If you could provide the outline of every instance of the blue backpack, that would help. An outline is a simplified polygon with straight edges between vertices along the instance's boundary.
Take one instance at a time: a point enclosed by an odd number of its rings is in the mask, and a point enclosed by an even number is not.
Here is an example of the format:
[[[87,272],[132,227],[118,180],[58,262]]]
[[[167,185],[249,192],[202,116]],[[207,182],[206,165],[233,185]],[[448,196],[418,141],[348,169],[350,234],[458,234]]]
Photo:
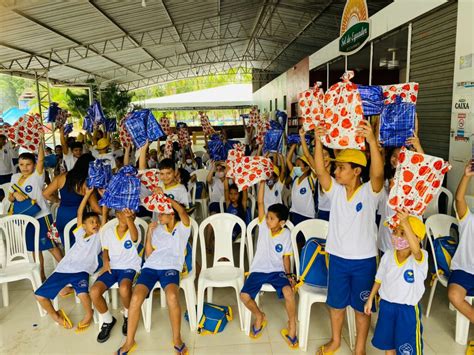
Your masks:
[[[451,261],[457,249],[458,243],[456,239],[451,236],[443,236],[445,237],[440,237],[433,240],[434,253],[435,253],[438,269],[434,271],[434,274],[440,274],[444,275],[449,278],[451,271],[450,269]],[[432,276],[435,277],[435,275]]]
[[[190,272],[192,271],[192,247],[191,242],[188,241],[185,251],[185,258],[182,273],[181,271],[181,276],[185,276]]]
[[[197,329],[198,334],[204,335],[215,334],[223,331],[228,322],[233,319],[232,310],[230,306],[222,306],[209,303],[204,303],[203,314],[198,324]],[[185,313],[185,318],[187,316]]]
[[[314,238],[310,238],[306,242],[301,252],[300,261],[300,276],[299,281],[296,287],[300,287],[303,283],[317,287],[327,287],[328,283],[328,274],[329,256],[325,250],[325,245],[326,241],[324,239]]]

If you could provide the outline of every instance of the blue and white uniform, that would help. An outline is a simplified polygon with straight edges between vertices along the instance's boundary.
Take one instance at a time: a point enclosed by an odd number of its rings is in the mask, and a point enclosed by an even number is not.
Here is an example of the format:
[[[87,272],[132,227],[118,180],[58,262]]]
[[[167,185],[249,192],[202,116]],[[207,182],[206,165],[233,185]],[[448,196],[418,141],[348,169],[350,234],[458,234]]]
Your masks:
[[[282,182],[278,179],[278,180],[271,188],[266,184],[265,183],[264,200],[265,213],[269,212],[268,211],[268,207],[274,204],[282,203],[282,193],[284,186]]]
[[[296,225],[300,222],[305,220],[315,218],[315,210],[314,195],[315,183],[313,177],[310,175],[298,183],[299,178],[294,179],[291,191],[291,206],[290,211],[292,219],[293,224]]]

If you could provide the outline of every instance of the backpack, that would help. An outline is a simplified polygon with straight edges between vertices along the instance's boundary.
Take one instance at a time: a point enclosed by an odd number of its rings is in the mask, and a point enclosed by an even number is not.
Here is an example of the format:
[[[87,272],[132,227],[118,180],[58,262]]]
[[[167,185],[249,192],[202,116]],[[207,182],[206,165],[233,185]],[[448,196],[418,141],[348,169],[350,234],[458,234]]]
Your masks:
[[[188,241],[186,245],[185,254],[185,258],[182,271],[181,274],[181,276],[185,276],[189,274],[192,270],[192,247],[191,242]]]
[[[223,331],[229,321],[233,319],[231,306],[222,306],[204,302],[203,314],[198,324],[197,329],[198,334],[204,335],[215,334]],[[186,311],[184,318],[188,320]]]
[[[299,281],[296,287],[299,288],[303,283],[311,286],[320,287],[327,287],[328,283],[328,275],[329,255],[325,250],[325,245],[326,241],[324,239],[316,238],[309,238],[306,242],[301,252],[300,261],[300,276]]]
[[[456,251],[458,244],[457,240],[451,236],[443,236],[445,237],[440,237],[433,240],[433,246],[438,268],[438,270],[434,270],[433,279],[436,274],[444,275],[449,278],[451,272],[450,267],[452,258]]]

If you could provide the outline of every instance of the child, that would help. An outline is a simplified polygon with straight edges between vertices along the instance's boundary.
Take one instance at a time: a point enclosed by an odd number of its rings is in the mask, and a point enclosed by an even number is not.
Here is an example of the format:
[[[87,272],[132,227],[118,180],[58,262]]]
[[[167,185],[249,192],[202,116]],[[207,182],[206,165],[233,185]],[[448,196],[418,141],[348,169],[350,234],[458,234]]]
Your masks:
[[[225,208],[225,212],[235,215],[242,219],[246,223],[250,222],[248,217],[247,219],[247,215],[248,194],[247,190],[239,193],[237,185],[233,184],[229,185],[228,179],[225,179],[224,182]],[[232,237],[233,242],[241,232],[240,226],[235,226],[233,230]]]
[[[428,252],[420,249],[420,241],[424,238],[426,230],[422,221],[409,215],[407,210],[401,210],[397,213],[400,223],[392,236],[392,241],[395,251],[385,253],[382,258],[375,278],[375,282],[364,308],[365,313],[369,316],[372,311],[373,301],[378,291],[380,295],[379,313],[372,343],[377,348],[384,351],[388,354],[422,354],[423,350],[422,337],[421,312],[418,304],[422,297],[425,290],[424,282],[426,278],[428,269]]]
[[[376,243],[377,228],[375,220],[379,194],[383,187],[383,160],[370,123],[364,120],[360,125],[356,133],[361,137],[365,137],[371,153],[370,182],[362,184],[361,177],[363,170],[367,165],[367,159],[365,154],[359,150],[347,149],[340,151],[336,158],[335,178],[331,177],[324,164],[323,148],[320,137],[324,137],[326,133],[325,128],[321,126],[315,128],[316,141],[315,154],[314,158],[317,177],[324,193],[328,196],[331,204],[329,227],[326,246],[326,250],[329,255],[328,292],[327,303],[330,308],[332,335],[331,341],[319,348],[318,354],[333,353],[340,347],[342,327],[344,320],[345,308],[350,305],[356,312],[357,336],[355,353],[360,354],[365,353],[366,342],[370,323],[370,316],[364,314],[364,305],[370,292],[376,271],[376,257],[378,253]]]
[[[45,182],[44,165],[44,139],[42,136],[38,151],[38,159],[31,153],[22,153],[19,157],[19,166],[20,172],[13,175],[11,179],[11,185],[16,184],[22,192],[14,190],[11,186],[8,198],[11,203],[11,211],[14,211],[14,203],[24,201],[28,197],[35,201],[42,210],[34,216],[38,221],[40,226],[39,237],[39,255],[41,279],[45,281],[44,261],[42,251],[47,250],[51,253],[57,262],[61,261],[62,255],[60,249],[48,238],[47,234],[53,222],[53,219],[48,205],[42,193]],[[35,252],[34,243],[34,228],[30,223],[25,231],[27,250],[31,252]]]
[[[126,209],[122,211],[116,211],[116,216],[118,220],[118,225],[114,228],[107,228],[102,234],[103,266],[100,275],[94,284],[91,289],[91,296],[94,306],[100,314],[103,324],[96,340],[100,343],[107,341],[117,320],[110,314],[103,293],[116,283],[118,283],[121,301],[124,308],[124,319],[122,329],[123,336],[127,334],[128,310],[132,293],[132,286],[136,273],[140,270],[141,264],[141,259],[134,244],[138,238],[138,230],[134,223],[135,216],[132,210]]]
[[[210,200],[209,211],[210,215],[220,212],[220,205],[219,207],[221,197],[224,196],[224,180],[226,179],[225,166],[219,162],[211,161],[209,173],[207,177],[207,182],[209,186],[210,194]]]
[[[116,167],[114,154],[108,152],[108,150],[110,143],[108,139],[109,138],[100,138],[97,142],[96,147],[95,149],[91,149],[91,152],[93,156],[97,159],[104,159],[109,161],[112,169],[114,170]]]
[[[474,296],[474,216],[469,209],[465,199],[468,186],[472,176],[474,176],[474,160],[471,160],[467,165],[456,192],[456,199],[455,203],[459,225],[460,242],[451,263],[451,274],[448,283],[448,296],[450,301],[459,312],[469,319],[471,323],[474,323],[474,307],[465,300],[466,296]]]
[[[71,329],[73,325],[70,319],[61,308],[58,313],[54,308],[51,302],[57,295],[66,285],[71,284],[80,300],[86,312],[85,316],[78,324],[75,332],[80,332],[85,330],[90,326],[93,316],[93,311],[91,305],[91,300],[88,293],[89,277],[98,268],[98,255],[101,249],[100,238],[98,234],[100,226],[100,221],[98,215],[93,212],[84,212],[87,202],[94,190],[87,188],[86,193],[79,207],[77,217],[77,227],[74,232],[77,241],[61,261],[60,261],[52,275],[36,290],[35,294],[38,301],[53,320],[67,329]]]
[[[64,133],[64,125],[59,129],[60,135],[60,139],[63,152],[63,160],[66,170],[69,171],[73,169],[74,165],[78,159],[83,153],[83,145],[81,142],[73,141],[66,140],[66,137]]]
[[[165,292],[171,325],[175,352],[182,355],[188,354],[188,350],[180,335],[181,317],[181,310],[179,302],[179,287],[180,273],[183,267],[186,247],[191,231],[189,217],[181,204],[171,199],[172,208],[177,212],[170,214],[158,214],[159,223],[151,222],[147,234],[145,250],[147,258],[136,283],[130,304],[127,336],[125,344],[117,351],[119,355],[132,351],[136,346],[135,337],[141,310],[141,306],[158,280]],[[164,193],[159,187],[157,193]]]
[[[265,212],[267,212],[269,207],[274,204],[282,204],[282,193],[284,186],[284,182],[286,178],[285,169],[285,163],[283,155],[279,154],[278,155],[280,162],[281,169],[279,169],[277,165],[274,165],[272,176],[266,181],[265,188],[264,200]]]
[[[255,299],[263,284],[271,284],[276,290],[279,298],[285,297],[285,305],[289,320],[287,329],[282,329],[281,334],[291,349],[298,348],[298,339],[296,335],[296,309],[294,293],[292,289],[295,283],[290,267],[290,257],[292,253],[290,234],[289,230],[284,227],[288,216],[288,208],[281,204],[271,205],[266,215],[264,208],[264,192],[265,182],[261,181],[258,192],[258,205],[259,231],[256,252],[250,268],[250,273],[241,291],[240,299],[255,317],[255,321],[250,332],[250,338],[259,338],[267,323],[265,315],[256,304]]]

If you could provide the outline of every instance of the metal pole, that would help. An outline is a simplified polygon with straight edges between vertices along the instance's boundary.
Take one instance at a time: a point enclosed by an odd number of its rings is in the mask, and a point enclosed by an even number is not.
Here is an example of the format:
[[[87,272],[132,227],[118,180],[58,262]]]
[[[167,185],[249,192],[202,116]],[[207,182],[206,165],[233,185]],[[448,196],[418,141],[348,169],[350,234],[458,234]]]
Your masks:
[[[373,61],[373,41],[371,41],[370,44],[370,54],[369,71],[369,85],[372,85],[372,79]]]
[[[92,85],[90,85],[89,88],[89,104],[92,105],[93,101],[93,92]]]
[[[345,54],[344,58],[345,60],[345,72],[347,72],[348,68],[348,58]]]
[[[411,49],[412,29],[412,23],[410,22],[408,26],[408,30],[407,49],[407,56],[406,73],[405,82],[409,82],[410,78],[410,71],[411,53]]]
[[[326,77],[327,81],[326,90],[330,89],[329,88],[329,82],[330,78],[329,80],[330,76],[329,73],[330,67],[329,62],[326,63],[327,75],[327,79]]]

